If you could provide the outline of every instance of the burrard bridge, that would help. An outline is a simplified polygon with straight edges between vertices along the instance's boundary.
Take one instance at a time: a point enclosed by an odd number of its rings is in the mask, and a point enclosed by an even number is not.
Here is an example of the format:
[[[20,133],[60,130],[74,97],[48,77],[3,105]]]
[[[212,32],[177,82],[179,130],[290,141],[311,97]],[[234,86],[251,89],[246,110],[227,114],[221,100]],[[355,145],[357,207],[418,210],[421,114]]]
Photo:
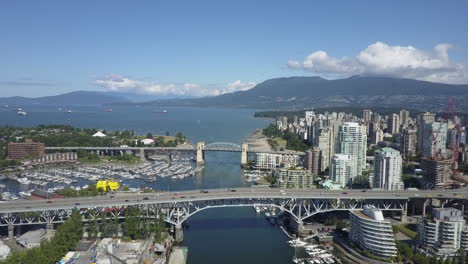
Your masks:
[[[198,164],[203,165],[205,162],[205,152],[210,151],[233,152],[241,152],[241,164],[243,165],[247,164],[248,153],[253,153],[257,152],[282,154],[289,155],[287,154],[306,155],[302,152],[288,151],[258,151],[254,149],[249,150],[248,144],[242,143],[241,145],[228,142],[214,142],[206,145],[205,142],[198,142],[196,146],[190,144],[186,144],[176,147],[46,147],[46,150],[53,151],[71,151],[84,150],[95,153],[100,156],[109,156],[120,155],[124,153],[130,153],[143,159],[150,153],[159,153],[182,152],[192,152],[196,153],[196,160]]]
[[[176,240],[182,240],[182,225],[187,219],[201,211],[212,208],[218,208],[250,206],[263,206],[275,208],[290,215],[296,221],[299,232],[303,226],[303,221],[310,217],[324,212],[358,210],[362,209],[367,205],[372,205],[382,210],[398,212],[404,220],[408,212],[408,202],[420,201],[423,206],[421,215],[425,215],[425,209],[427,202],[433,199],[439,200],[442,205],[448,202],[458,202],[461,206],[468,198],[467,189],[449,190],[392,191],[356,190],[336,191],[330,190],[299,190],[272,188],[240,188],[236,189],[225,189],[197,190],[178,192],[140,193],[120,193],[95,197],[84,197],[47,200],[19,200],[0,203],[0,227],[8,227],[9,235],[13,236],[14,226],[45,224],[48,231],[52,233],[54,224],[61,223],[69,218],[73,209],[80,209],[84,222],[101,220],[100,214],[104,212],[108,218],[125,218],[125,209],[130,206],[139,208],[143,217],[156,218],[163,212],[166,222],[175,226]]]

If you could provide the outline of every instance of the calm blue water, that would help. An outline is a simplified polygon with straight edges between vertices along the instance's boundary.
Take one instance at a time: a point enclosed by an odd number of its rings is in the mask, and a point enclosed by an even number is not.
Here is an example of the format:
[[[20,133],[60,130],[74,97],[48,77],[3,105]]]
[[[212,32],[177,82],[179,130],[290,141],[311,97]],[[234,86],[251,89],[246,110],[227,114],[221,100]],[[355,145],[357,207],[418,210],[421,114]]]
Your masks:
[[[23,108],[29,114],[25,116],[17,115],[13,108],[0,108],[0,125],[31,126],[42,124],[68,124],[75,127],[86,128],[97,128],[111,130],[131,129],[140,134],[145,134],[149,132],[156,134],[164,134],[167,130],[172,135],[180,131],[189,138],[190,142],[204,141],[208,143],[213,142],[227,142],[240,143],[257,128],[265,127],[269,121],[253,118],[253,110],[194,108],[167,108],[167,114],[152,113],[163,109],[147,107],[114,107],[112,112],[104,112],[105,108],[87,107],[61,107],[65,110],[70,109],[73,113],[66,113],[58,111],[57,107],[15,106]],[[291,263],[293,252],[286,242],[287,238],[278,227],[272,225],[261,215],[257,215],[252,208],[227,208],[206,210],[190,218],[190,228],[184,231],[184,245],[189,247],[188,264],[210,264],[231,263],[256,264],[260,263],[279,264]],[[207,152],[206,157],[206,167],[199,176],[179,180],[165,179],[159,179],[153,183],[147,183],[143,181],[133,181],[133,186],[146,186],[162,190],[180,190],[225,187],[237,187],[250,185],[242,177],[240,167],[240,153]]]

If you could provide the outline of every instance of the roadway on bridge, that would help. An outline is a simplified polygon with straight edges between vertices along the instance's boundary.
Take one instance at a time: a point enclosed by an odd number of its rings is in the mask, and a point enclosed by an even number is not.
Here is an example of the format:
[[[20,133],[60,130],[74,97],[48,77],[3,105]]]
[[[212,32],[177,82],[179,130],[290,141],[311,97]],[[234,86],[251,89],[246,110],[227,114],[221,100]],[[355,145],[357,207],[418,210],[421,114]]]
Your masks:
[[[468,199],[468,194],[467,189],[443,190],[396,191],[360,190],[328,190],[318,189],[306,190],[271,188],[237,188],[233,189],[221,189],[195,190],[175,192],[139,193],[118,193],[111,195],[105,195],[90,197],[82,197],[44,200],[24,200],[6,201],[0,203],[0,214],[20,212],[31,212],[47,210],[56,210],[78,208],[113,207],[148,204],[162,204],[182,202],[235,199],[348,199],[366,199],[370,200],[375,199],[389,200],[394,199],[399,200],[423,198],[458,199]]]

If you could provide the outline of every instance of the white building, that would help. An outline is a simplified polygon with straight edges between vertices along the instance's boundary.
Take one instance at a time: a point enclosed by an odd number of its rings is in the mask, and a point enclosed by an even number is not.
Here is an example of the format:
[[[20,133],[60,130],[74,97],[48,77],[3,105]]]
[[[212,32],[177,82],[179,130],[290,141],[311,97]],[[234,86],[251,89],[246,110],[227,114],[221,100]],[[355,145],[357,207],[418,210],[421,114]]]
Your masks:
[[[423,127],[422,136],[422,148],[421,152],[423,157],[430,158],[434,156],[434,150],[441,155],[444,156],[446,152],[447,132],[447,123],[437,122],[433,122],[431,123],[424,123]],[[434,146],[434,137],[437,145]]]
[[[282,167],[297,167],[302,165],[302,161],[300,155],[286,154],[261,153],[256,153],[255,164],[255,168],[266,169],[272,169]]]
[[[363,109],[363,120],[367,122],[370,122],[372,119],[372,111],[370,110],[365,109],[364,111]]]
[[[404,189],[404,185],[401,179],[402,171],[402,159],[399,151],[391,148],[384,148],[375,152],[374,157],[374,176],[373,187],[386,190],[400,190]]]
[[[367,136],[365,132],[365,128],[357,123],[353,122],[345,122],[339,127],[338,132],[338,136],[336,146],[336,153],[349,155],[351,162],[351,177],[353,180],[355,176],[362,175],[363,168],[364,169],[366,164]]]
[[[384,219],[383,215],[381,210],[376,208],[373,206],[367,206],[361,211],[350,211],[350,225],[349,238],[364,250],[368,250],[372,255],[383,258],[395,257],[397,253],[392,227],[390,222]]]
[[[352,161],[349,157],[349,155],[341,154],[335,154],[332,159],[330,166],[330,179],[331,179],[333,183],[340,185],[342,187],[344,187],[348,185],[352,179],[352,174],[351,176],[352,170]]]
[[[396,134],[399,133],[400,127],[400,116],[396,114],[392,114],[392,115],[389,119],[389,123],[388,125],[390,129],[390,131],[388,131],[392,134]]]
[[[457,251],[461,249],[468,250],[468,227],[460,210],[453,208],[434,208],[432,211],[432,215],[433,219],[419,225],[419,241],[421,246],[430,254],[440,256],[451,256],[455,255]]]

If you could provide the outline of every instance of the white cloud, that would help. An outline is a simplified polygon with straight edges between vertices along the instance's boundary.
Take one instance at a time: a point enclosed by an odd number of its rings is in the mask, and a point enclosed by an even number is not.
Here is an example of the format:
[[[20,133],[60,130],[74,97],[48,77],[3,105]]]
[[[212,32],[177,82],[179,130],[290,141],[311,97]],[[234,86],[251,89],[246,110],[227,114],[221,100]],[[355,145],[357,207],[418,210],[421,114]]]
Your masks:
[[[131,92],[143,94],[147,94],[167,96],[192,96],[196,97],[207,96],[212,96],[239,91],[244,91],[250,89],[256,85],[254,82],[243,82],[239,80],[223,85],[209,85],[203,86],[195,83],[175,84],[164,84],[153,82],[149,82],[134,80],[118,75],[108,75],[97,78],[94,82],[97,85],[110,91],[125,92]]]
[[[324,51],[320,50],[308,55],[302,62],[291,60],[287,62],[288,67],[292,69],[301,69],[323,74],[329,74],[342,76],[349,75],[378,75],[408,78],[447,83],[468,83],[468,71],[464,65],[451,61],[448,52],[452,45],[448,44],[440,44],[435,46],[433,50],[429,52],[421,50],[411,46],[391,46],[381,42],[376,42],[360,52],[355,57],[348,57],[338,58],[330,56]]]

